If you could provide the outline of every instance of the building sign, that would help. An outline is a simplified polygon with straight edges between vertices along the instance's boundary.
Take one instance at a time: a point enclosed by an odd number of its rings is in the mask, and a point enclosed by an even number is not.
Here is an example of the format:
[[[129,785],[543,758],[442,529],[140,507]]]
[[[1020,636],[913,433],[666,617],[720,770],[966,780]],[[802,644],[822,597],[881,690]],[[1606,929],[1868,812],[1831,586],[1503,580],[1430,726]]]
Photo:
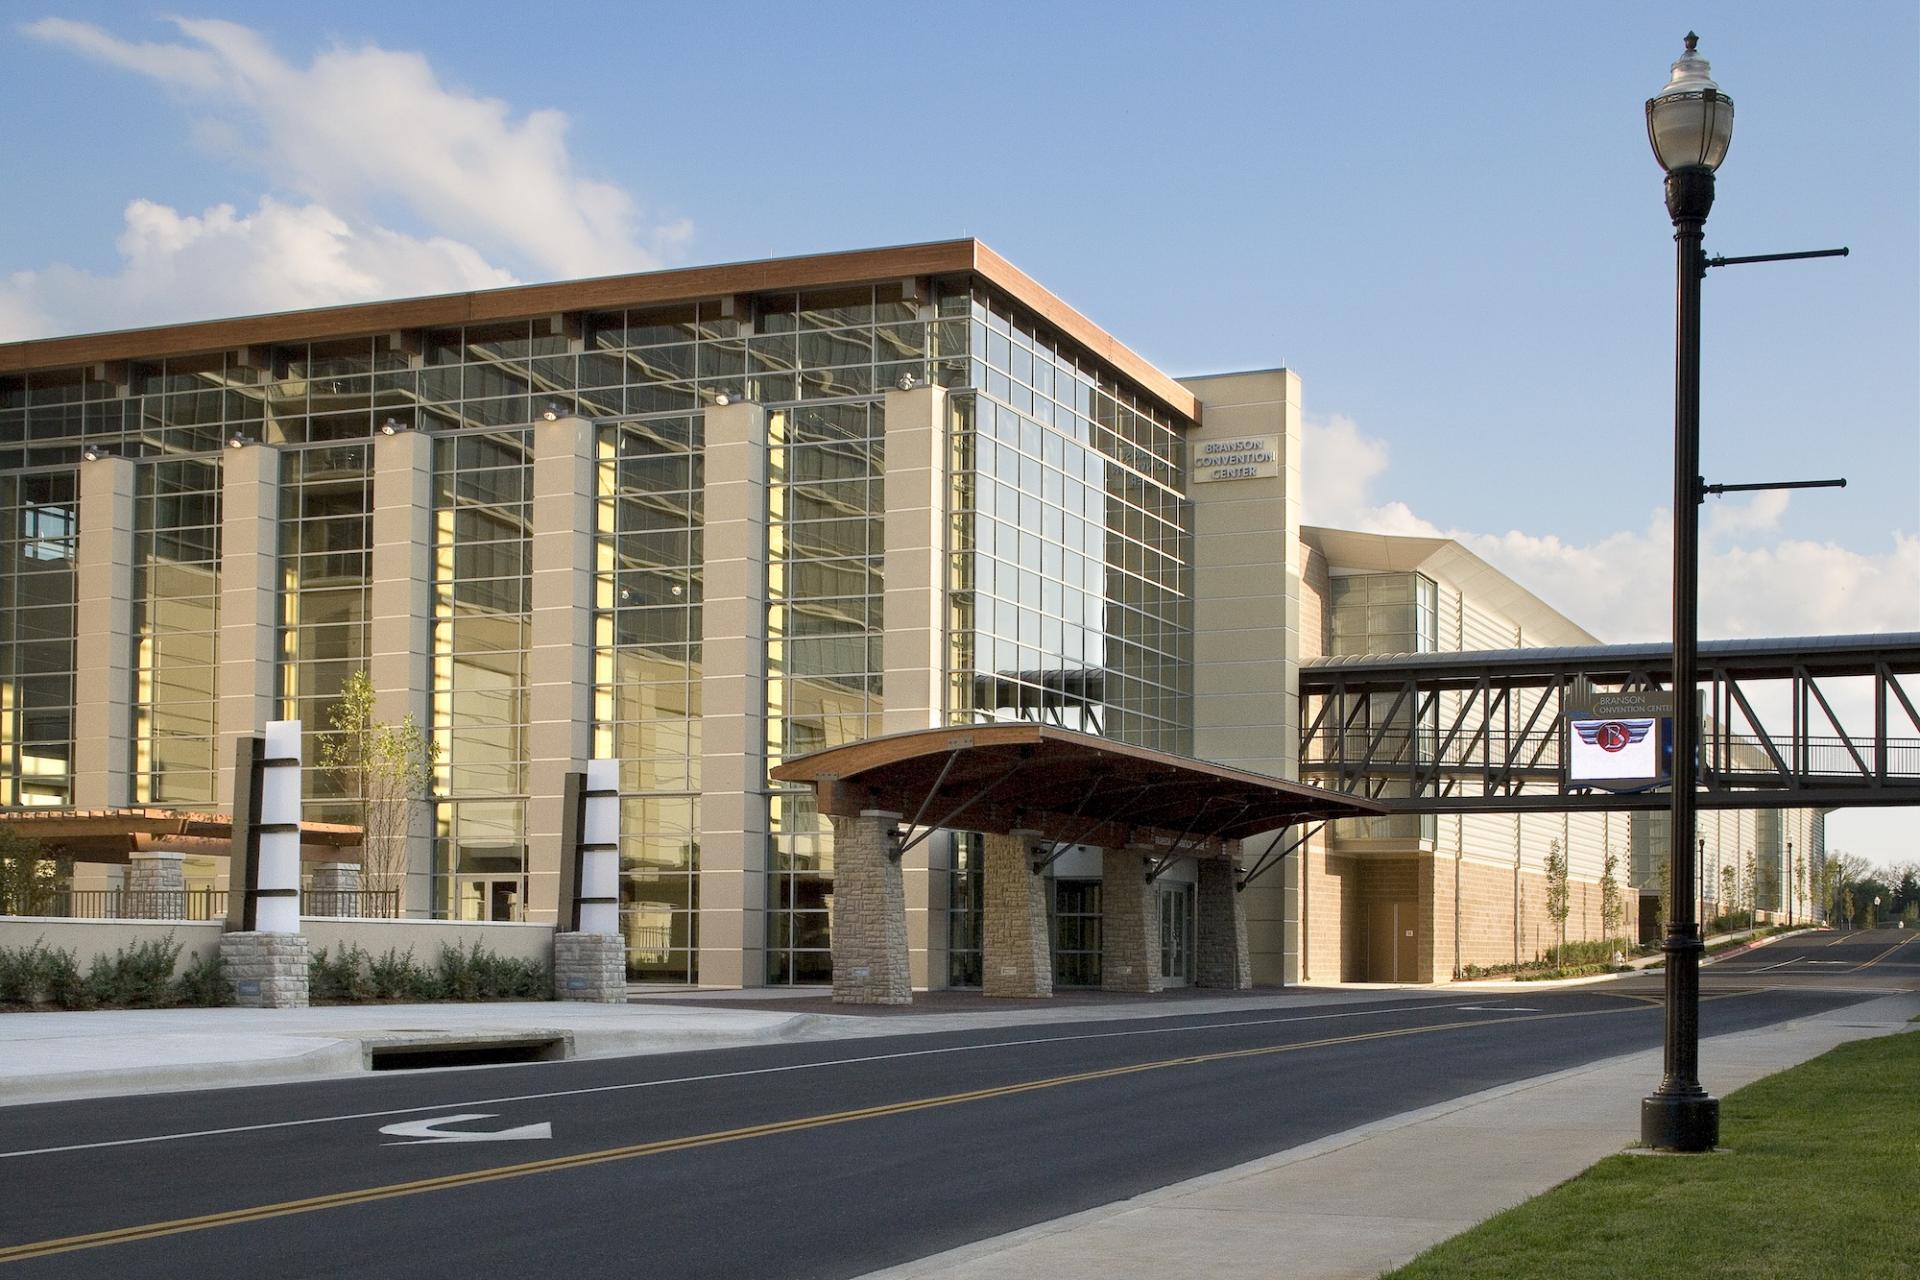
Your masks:
[[[1279,440],[1277,436],[1259,436],[1207,441],[1200,444],[1193,462],[1192,479],[1196,482],[1208,482],[1275,477],[1279,476]]]
[[[1585,700],[1586,705],[1568,711],[1568,779],[1570,783],[1618,784],[1656,781],[1667,775],[1663,762],[1664,727],[1673,715],[1673,696],[1668,692],[1644,691],[1616,693],[1591,693]]]

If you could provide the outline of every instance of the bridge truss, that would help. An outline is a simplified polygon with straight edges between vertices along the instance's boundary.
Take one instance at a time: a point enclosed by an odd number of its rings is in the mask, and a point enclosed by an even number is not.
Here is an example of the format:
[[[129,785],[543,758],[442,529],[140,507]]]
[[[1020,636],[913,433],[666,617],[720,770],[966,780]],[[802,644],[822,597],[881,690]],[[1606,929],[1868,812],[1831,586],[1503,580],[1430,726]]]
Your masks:
[[[1666,690],[1671,680],[1671,646],[1656,644],[1321,658],[1302,664],[1301,779],[1383,801],[1392,811],[1415,813],[1664,809],[1671,800],[1664,786],[1623,792],[1572,785],[1566,776],[1568,711],[1593,691]],[[1699,804],[1703,809],[1920,805],[1920,633],[1892,634],[1704,642],[1699,648],[1702,725]]]

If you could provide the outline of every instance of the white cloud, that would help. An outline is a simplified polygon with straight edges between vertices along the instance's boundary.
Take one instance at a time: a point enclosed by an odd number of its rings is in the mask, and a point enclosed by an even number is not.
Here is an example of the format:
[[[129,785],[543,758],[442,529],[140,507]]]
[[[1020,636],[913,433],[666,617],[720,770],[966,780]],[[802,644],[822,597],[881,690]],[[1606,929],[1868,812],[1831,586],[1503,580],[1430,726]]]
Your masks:
[[[221,204],[196,215],[148,199],[133,200],[126,208],[120,271],[103,276],[57,265],[0,278],[0,336],[21,337],[511,283],[511,270],[552,277],[604,274],[657,267],[690,233],[686,222],[648,222],[628,191],[578,173],[567,143],[568,118],[557,110],[535,110],[516,117],[509,103],[444,85],[424,55],[366,46],[322,49],[304,67],[281,57],[257,31],[228,21],[173,18],[182,41],[137,44],[89,23],[49,17],[21,27],[24,34],[151,80],[197,114],[183,126],[199,145],[259,170],[270,186],[249,214]],[[373,212],[402,206],[421,232],[396,231]]]
[[[472,247],[440,237],[418,239],[378,227],[357,230],[322,205],[289,206],[267,198],[249,215],[220,204],[195,217],[143,199],[129,204],[119,242],[121,270],[104,276],[58,265],[39,271],[21,271],[0,284],[0,340],[33,337],[57,330],[133,327],[196,316],[249,314],[295,306],[321,306],[383,296],[404,296],[492,287],[514,283],[510,274],[487,263]]]
[[[1671,517],[1668,509],[1653,509],[1639,527],[1623,529],[1583,544],[1514,529],[1498,533],[1441,528],[1399,502],[1380,498],[1391,455],[1388,447],[1346,418],[1307,419],[1303,428],[1304,507],[1309,522],[1382,533],[1454,538],[1606,641],[1656,640],[1671,634],[1667,583],[1671,570]],[[1885,549],[1867,551],[1807,539],[1762,540],[1777,529],[1787,506],[1787,495],[1770,491],[1745,502],[1712,499],[1702,527],[1700,582],[1701,632],[1710,638],[1920,630],[1920,535],[1894,530]]]

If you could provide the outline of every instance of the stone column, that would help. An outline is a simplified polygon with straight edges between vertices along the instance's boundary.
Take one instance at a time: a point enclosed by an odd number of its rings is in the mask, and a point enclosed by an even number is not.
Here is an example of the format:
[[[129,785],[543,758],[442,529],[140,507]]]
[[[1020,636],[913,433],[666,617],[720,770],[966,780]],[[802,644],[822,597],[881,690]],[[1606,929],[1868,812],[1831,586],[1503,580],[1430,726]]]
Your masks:
[[[860,1004],[911,1004],[903,885],[900,861],[892,854],[901,814],[869,809],[856,818],[832,817],[835,842],[835,878],[831,922],[834,1002]]]
[[[76,553],[76,665],[74,729],[74,805],[81,810],[130,805],[132,796],[133,607],[132,602],[136,477],[135,464],[128,459],[106,456],[80,464],[78,542]]]
[[[554,938],[554,999],[608,1003],[626,1003],[627,997],[625,941],[621,935],[579,932],[558,932]]]
[[[947,722],[946,561],[948,502],[948,396],[943,387],[885,391],[884,524],[884,605],[882,731],[889,734],[937,727]],[[945,988],[948,976],[951,839],[946,833],[935,833],[903,858],[911,979],[916,988]]]
[[[1197,901],[1198,931],[1195,976],[1197,986],[1235,990],[1251,989],[1252,981],[1242,895],[1235,887],[1238,877],[1235,858],[1209,858],[1197,862]]]
[[[1162,991],[1164,984],[1160,971],[1160,914],[1156,887],[1146,881],[1146,857],[1139,849],[1103,849],[1102,989],[1110,991],[1146,993]]]
[[[221,935],[219,951],[223,971],[234,989],[233,1004],[240,1007],[271,1008],[303,1008],[309,1005],[310,942],[304,934],[275,932],[232,932]]]
[[[410,713],[421,726],[431,727],[433,534],[432,515],[432,435],[426,432],[406,431],[373,439],[372,567],[369,676],[376,694],[376,714],[382,721],[397,723]],[[400,909],[403,915],[424,916],[431,913],[434,871],[432,804],[414,804],[409,827],[405,883],[401,886]]]
[[[566,774],[583,769],[592,750],[593,708],[593,661],[595,428],[583,418],[567,417],[536,423],[533,460],[531,630],[529,707],[528,920],[554,921],[559,910],[561,847]]]
[[[175,920],[185,918],[184,855],[179,852],[131,852],[124,884],[122,918],[138,919]]]
[[[699,895],[699,977],[704,986],[760,986],[764,981],[767,832],[767,421],[759,405],[739,402],[706,408],[702,630]]]
[[[1286,779],[1298,778],[1298,669],[1301,651],[1300,614],[1304,560],[1300,538],[1300,379],[1282,369],[1183,380],[1203,406],[1203,423],[1190,437],[1196,477],[1188,488],[1194,504],[1194,752],[1202,758]],[[1262,982],[1299,981],[1299,858],[1293,856],[1239,895],[1247,918],[1253,974]],[[1208,481],[1203,464],[1210,444],[1223,453],[1270,453],[1273,459],[1256,467],[1263,475]]]
[[[363,885],[361,865],[350,862],[317,863],[311,867],[309,889],[303,897],[303,913],[309,916],[332,917],[367,915],[366,906],[362,899]]]
[[[1017,831],[1009,835],[988,834],[984,836],[983,876],[982,969],[983,994],[990,997],[1051,997],[1054,988],[1046,896],[1049,880],[1033,871],[1032,848],[1037,832]]]
[[[278,716],[279,527],[280,450],[269,445],[253,444],[222,450],[221,548],[217,653],[218,729],[220,735],[218,795],[226,804],[234,794],[234,742],[241,736],[260,735],[266,722]],[[316,732],[327,727],[322,724],[306,726]]]

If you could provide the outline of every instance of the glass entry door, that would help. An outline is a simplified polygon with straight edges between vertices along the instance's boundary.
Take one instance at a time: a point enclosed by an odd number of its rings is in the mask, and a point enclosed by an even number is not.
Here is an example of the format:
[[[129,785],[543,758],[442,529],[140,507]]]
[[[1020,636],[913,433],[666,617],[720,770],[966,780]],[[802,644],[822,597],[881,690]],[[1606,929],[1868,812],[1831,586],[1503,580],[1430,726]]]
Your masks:
[[[1161,887],[1159,894],[1161,953],[1161,978],[1171,985],[1180,985],[1192,981],[1194,928],[1194,889],[1192,885],[1177,884]]]

